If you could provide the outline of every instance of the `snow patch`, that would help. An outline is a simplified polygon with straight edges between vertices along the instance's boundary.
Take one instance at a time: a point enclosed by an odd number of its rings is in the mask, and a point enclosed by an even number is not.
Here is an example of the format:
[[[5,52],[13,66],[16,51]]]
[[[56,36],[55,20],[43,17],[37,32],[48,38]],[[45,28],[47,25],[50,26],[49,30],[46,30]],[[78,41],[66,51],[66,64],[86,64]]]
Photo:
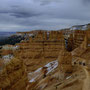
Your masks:
[[[47,70],[46,76],[47,75],[51,72],[56,68],[58,67],[58,61],[56,60],[51,62],[50,62],[44,66],[45,67],[47,67],[46,71]],[[31,82],[31,83],[36,81],[36,80],[41,74],[42,69],[43,67],[40,68],[35,71],[28,74],[29,77],[32,77],[29,82]]]
[[[56,67],[57,69],[58,63],[58,61],[56,60],[54,61],[53,61],[49,63],[46,65],[44,66],[47,67],[47,71],[48,71],[46,74],[46,75],[53,71]]]
[[[65,78],[68,79],[72,77],[70,76],[68,77]]]
[[[87,45],[90,47],[90,44]]]
[[[33,34],[28,34],[30,37],[35,35]]]

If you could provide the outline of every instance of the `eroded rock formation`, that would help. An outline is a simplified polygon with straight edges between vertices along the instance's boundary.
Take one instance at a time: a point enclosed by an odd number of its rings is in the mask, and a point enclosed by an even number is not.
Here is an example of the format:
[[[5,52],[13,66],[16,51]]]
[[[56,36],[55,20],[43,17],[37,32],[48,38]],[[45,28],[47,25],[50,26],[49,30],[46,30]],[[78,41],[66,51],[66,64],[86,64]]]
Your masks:
[[[12,58],[14,59],[8,60],[10,61],[2,60],[2,65],[0,67],[2,67],[0,71],[0,88],[4,90],[21,90],[19,89],[24,90],[26,89],[28,79],[27,78],[27,74],[25,70],[25,67],[22,61],[16,58]]]
[[[66,51],[64,48],[62,51],[60,51],[58,59],[59,64],[59,68],[60,72],[65,73],[71,73],[72,71],[72,56],[71,52]]]
[[[17,56],[24,61],[24,62],[27,67],[27,71],[35,70],[41,66],[42,66],[49,62],[50,61],[57,59],[58,56],[60,51],[62,48],[63,47],[65,47],[65,43],[64,38],[61,32],[57,31],[46,32],[40,31],[38,33],[33,36],[35,37],[30,37],[28,41],[24,42],[26,41],[20,43],[19,46],[20,44],[20,50],[18,52],[17,51],[15,55]],[[34,66],[35,64],[35,68]]]

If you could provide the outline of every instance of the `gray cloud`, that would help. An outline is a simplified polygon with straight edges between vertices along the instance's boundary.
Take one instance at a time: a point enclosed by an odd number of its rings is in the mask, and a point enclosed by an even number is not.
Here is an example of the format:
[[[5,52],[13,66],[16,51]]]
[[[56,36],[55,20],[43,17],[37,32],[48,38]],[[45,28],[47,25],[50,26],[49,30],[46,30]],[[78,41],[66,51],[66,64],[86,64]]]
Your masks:
[[[55,30],[59,29],[69,27],[76,24],[85,24],[90,22],[90,5],[88,5],[89,4],[90,4],[89,0],[2,0],[4,1],[0,1],[0,31],[23,31],[27,30],[44,29],[50,29],[48,30],[57,29]],[[87,2],[87,5],[86,4]]]
[[[30,17],[37,16],[41,14],[41,12],[36,11],[33,7],[32,9],[30,5],[30,7],[24,6],[26,7],[20,6],[21,7],[17,6],[12,6],[12,11],[10,15],[13,16],[17,17],[18,18],[25,18]]]
[[[55,3],[61,2],[61,0],[33,0],[37,2],[39,1],[40,3],[40,5],[45,5],[49,4],[53,2],[57,2]]]
[[[37,13],[30,13],[22,11],[18,12],[14,12],[9,15],[14,16],[17,18],[26,18],[36,16],[41,15]]]
[[[88,2],[90,2],[90,0],[82,0],[87,3]]]
[[[85,5],[90,5],[90,0],[81,0],[83,1],[83,5],[84,5],[87,6]]]

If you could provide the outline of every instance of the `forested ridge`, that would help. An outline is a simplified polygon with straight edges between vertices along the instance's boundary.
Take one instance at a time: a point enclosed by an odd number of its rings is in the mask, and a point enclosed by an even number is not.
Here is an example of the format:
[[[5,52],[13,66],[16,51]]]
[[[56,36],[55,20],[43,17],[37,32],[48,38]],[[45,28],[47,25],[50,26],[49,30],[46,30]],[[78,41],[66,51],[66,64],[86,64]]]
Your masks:
[[[13,36],[5,37],[0,37],[0,43],[1,47],[3,45],[9,44],[12,45],[16,45],[15,44],[20,42],[20,41],[25,39],[24,36],[11,35]]]

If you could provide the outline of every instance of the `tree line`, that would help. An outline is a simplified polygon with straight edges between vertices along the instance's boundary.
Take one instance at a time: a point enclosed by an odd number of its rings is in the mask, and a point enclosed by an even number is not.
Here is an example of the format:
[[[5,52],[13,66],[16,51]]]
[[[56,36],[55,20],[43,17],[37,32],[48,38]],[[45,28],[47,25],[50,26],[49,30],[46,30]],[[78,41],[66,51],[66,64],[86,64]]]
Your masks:
[[[20,42],[20,41],[25,39],[25,37],[23,36],[12,35],[12,36],[0,39],[0,46],[8,44],[12,45],[16,45],[15,44]]]

